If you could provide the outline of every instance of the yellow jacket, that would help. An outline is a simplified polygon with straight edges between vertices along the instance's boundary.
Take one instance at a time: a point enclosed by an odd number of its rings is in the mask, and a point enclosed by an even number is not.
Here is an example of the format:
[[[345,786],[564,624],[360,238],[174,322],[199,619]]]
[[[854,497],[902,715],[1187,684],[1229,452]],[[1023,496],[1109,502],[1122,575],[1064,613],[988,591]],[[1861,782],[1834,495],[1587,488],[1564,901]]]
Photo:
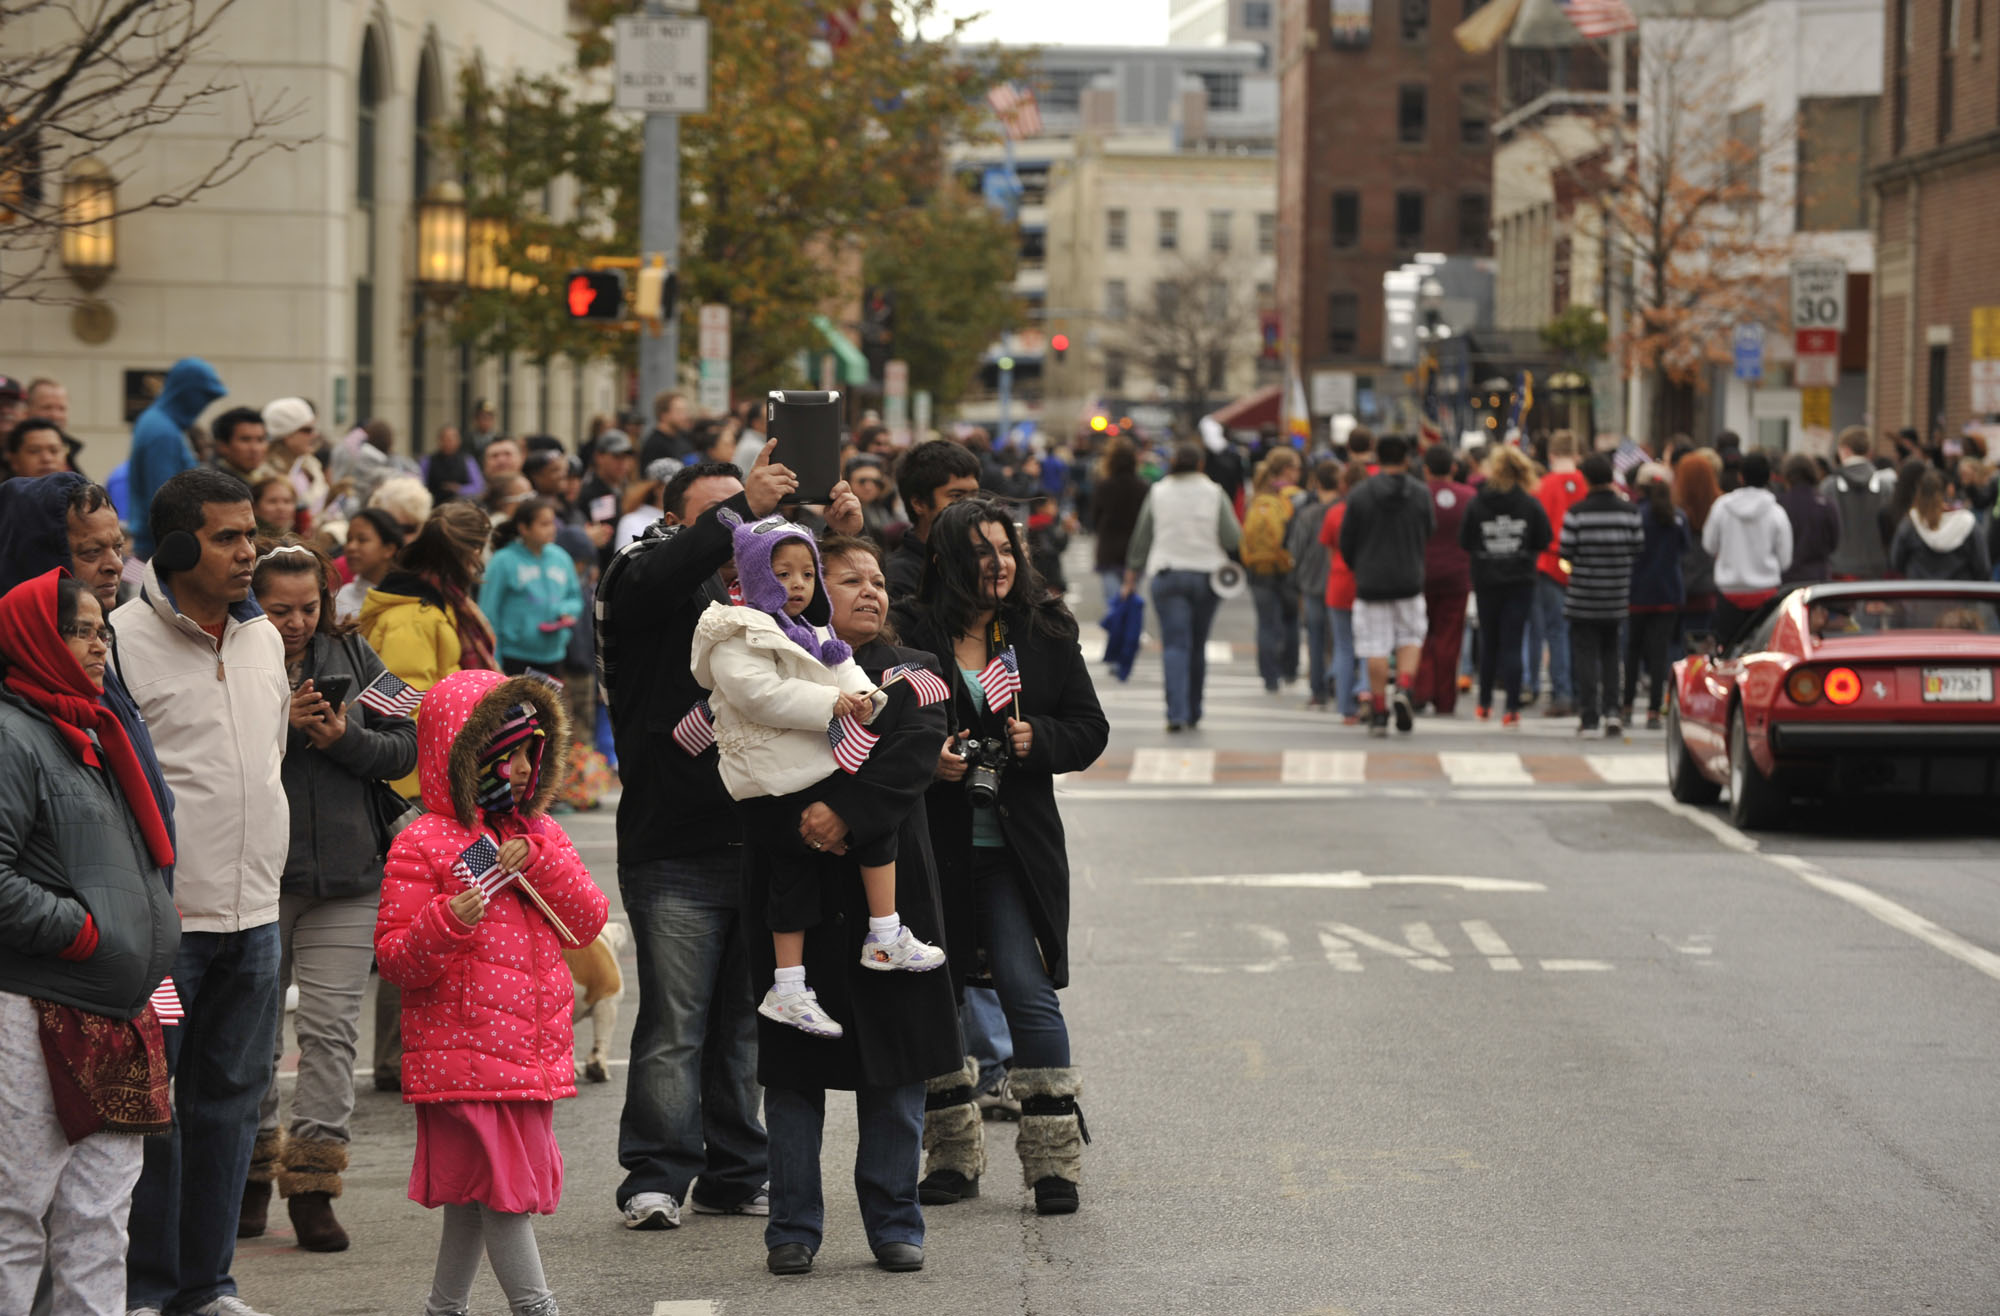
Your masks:
[[[456,617],[450,605],[433,599],[376,588],[368,591],[357,623],[360,634],[380,657],[385,667],[400,679],[423,692],[460,669],[461,651]],[[417,799],[420,789],[415,772],[389,784],[406,798]]]

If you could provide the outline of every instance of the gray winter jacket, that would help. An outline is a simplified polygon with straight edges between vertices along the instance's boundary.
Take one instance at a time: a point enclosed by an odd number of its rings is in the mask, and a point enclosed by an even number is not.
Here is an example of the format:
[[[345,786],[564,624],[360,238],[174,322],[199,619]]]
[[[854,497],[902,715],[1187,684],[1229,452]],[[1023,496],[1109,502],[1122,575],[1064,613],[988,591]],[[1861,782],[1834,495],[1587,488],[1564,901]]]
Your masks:
[[[180,922],[163,875],[153,863],[137,821],[108,772],[84,765],[44,714],[0,688],[0,950],[0,991],[47,1000],[122,1020],[137,1016],[172,965],[180,940]],[[100,936],[95,953],[79,963],[57,958],[81,931],[88,912]]]
[[[365,708],[354,698],[385,670],[378,657],[359,636],[333,637],[315,635],[306,651],[301,678],[321,678],[338,673],[355,677],[347,707],[345,736],[325,749],[317,749],[302,732],[289,729],[281,778],[290,804],[290,845],[281,881],[281,894],[325,900],[362,895],[378,889],[383,879],[383,855],[377,845],[369,813],[368,782],[401,778],[415,769],[418,753],[415,723],[408,718],[384,716]]]

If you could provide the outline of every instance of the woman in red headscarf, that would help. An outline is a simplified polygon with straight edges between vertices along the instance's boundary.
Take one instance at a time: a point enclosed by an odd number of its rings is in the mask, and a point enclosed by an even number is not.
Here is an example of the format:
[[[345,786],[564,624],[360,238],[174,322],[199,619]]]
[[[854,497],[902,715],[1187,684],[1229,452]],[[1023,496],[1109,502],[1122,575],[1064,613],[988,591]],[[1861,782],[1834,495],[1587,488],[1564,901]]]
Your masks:
[[[174,860],[169,831],[130,740],[101,697],[112,633],[94,596],[59,569],[23,583],[0,599],[0,936],[0,1166],[0,1312],[29,1311],[45,1259],[53,1275],[55,1310],[112,1313],[125,1310],[127,1217],[143,1158],[140,1136],[169,1128],[168,1076],[160,1010],[179,1018],[169,983],[154,1005],[177,950],[181,930],[163,872]]]

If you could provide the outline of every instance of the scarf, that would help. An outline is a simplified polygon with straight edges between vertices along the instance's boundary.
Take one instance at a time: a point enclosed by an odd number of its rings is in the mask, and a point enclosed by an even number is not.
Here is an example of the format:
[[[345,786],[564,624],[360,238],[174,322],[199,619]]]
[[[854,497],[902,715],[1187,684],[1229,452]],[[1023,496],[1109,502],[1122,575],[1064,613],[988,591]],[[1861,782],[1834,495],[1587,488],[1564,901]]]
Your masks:
[[[154,864],[164,868],[175,862],[172,841],[140,759],[120,720],[107,706],[56,629],[58,579],[67,573],[58,568],[21,584],[0,599],[0,655],[7,663],[5,687],[47,715],[68,747],[88,766],[109,770],[141,830]]]
[[[501,728],[481,753],[476,797],[482,811],[491,815],[504,815],[517,810],[508,761],[515,749],[528,742],[534,742],[530,755],[529,780],[521,796],[522,801],[532,800],[536,788],[545,734],[538,714],[532,705],[522,702],[507,709]]]
[[[171,1128],[171,1108],[164,1041],[160,1022],[151,1004],[133,1021],[120,1020],[37,999],[38,1031],[58,1119],[71,1146],[98,1132],[139,1135],[165,1133]]]
[[[461,648],[460,670],[499,670],[495,647],[494,633],[489,623],[472,599],[462,590],[447,581],[432,581],[452,611]]]

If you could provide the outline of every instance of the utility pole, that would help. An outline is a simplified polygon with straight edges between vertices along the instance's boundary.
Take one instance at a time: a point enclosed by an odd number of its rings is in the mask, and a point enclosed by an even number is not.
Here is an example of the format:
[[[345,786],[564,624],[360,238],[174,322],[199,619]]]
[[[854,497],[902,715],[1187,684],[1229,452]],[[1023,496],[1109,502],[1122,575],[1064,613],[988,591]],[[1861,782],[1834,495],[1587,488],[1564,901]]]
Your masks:
[[[644,122],[640,229],[640,251],[664,253],[670,269],[678,269],[679,215],[679,114],[649,111]],[[678,316],[667,316],[658,334],[639,332],[639,407],[649,415],[656,395],[678,384]],[[647,0],[646,15],[663,18],[671,13],[663,0]]]

